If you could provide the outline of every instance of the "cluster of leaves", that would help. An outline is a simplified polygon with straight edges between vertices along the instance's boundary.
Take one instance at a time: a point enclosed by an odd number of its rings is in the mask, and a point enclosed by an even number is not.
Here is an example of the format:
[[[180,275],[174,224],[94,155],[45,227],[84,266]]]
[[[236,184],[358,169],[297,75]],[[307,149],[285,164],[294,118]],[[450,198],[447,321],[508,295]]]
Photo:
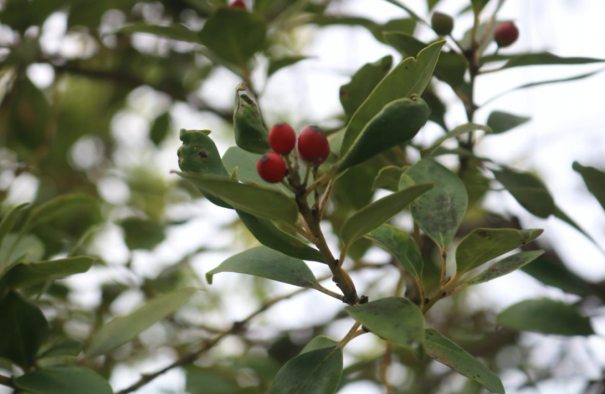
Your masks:
[[[99,226],[109,220],[107,203],[100,203],[97,183],[113,164],[109,156],[84,169],[66,160],[83,137],[91,137],[109,153],[121,148],[110,132],[112,118],[127,105],[128,93],[142,84],[233,123],[236,144],[221,156],[208,131],[182,130],[178,174],[185,179],[178,187],[195,198],[196,189],[219,208],[234,209],[240,220],[260,244],[224,261],[206,276],[209,284],[218,273],[231,272],[251,275],[300,287],[296,292],[266,301],[260,309],[225,330],[206,329],[206,340],[184,342],[177,336],[166,341],[179,357],[163,369],[143,376],[120,394],[133,392],[172,368],[187,367],[187,392],[332,393],[354,380],[371,379],[393,389],[384,374],[375,373],[374,366],[390,362],[392,355],[410,370],[409,392],[434,392],[445,379],[426,377],[432,359],[468,378],[467,392],[505,392],[501,380],[490,368],[499,347],[516,341],[516,330],[568,336],[594,334],[591,323],[576,306],[549,299],[526,300],[497,315],[498,330],[487,315],[471,330],[486,340],[474,345],[456,337],[455,314],[441,317],[429,312],[438,301],[521,269],[543,283],[582,297],[605,300],[605,290],[572,274],[550,249],[545,253],[531,244],[543,230],[523,229],[516,223],[485,211],[482,198],[498,183],[530,213],[540,218],[556,217],[593,239],[558,206],[545,184],[533,174],[517,170],[472,152],[480,130],[484,138],[509,131],[528,122],[530,118],[495,110],[484,125],[475,123],[474,81],[483,74],[521,66],[601,63],[600,59],[559,57],[549,53],[487,55],[503,0],[495,1],[492,15],[485,15],[486,0],[472,1],[466,11],[474,14],[475,24],[463,38],[440,37],[428,44],[413,37],[417,24],[430,24],[397,0],[385,0],[409,13],[409,17],[378,24],[365,18],[329,14],[328,2],[257,0],[253,10],[232,9],[220,0],[159,1],[166,24],[144,18],[136,1],[116,1],[8,0],[0,17],[21,38],[2,61],[0,72],[4,81],[2,139],[8,153],[14,154],[12,175],[30,172],[40,179],[37,205],[5,206],[0,229],[0,364],[0,385],[36,394],[114,393],[107,380],[117,363],[146,355],[156,349],[142,349],[139,334],[160,320],[178,332],[183,322],[168,318],[187,303],[196,292],[187,258],[152,279],[142,279],[136,286],[148,301],[130,314],[112,317],[111,304],[130,287],[109,282],[103,286],[101,303],[94,311],[81,311],[69,298],[70,288],[55,280],[107,265],[97,257],[82,256]],[[394,66],[391,55],[362,66],[340,90],[343,126],[330,132],[331,157],[312,172],[312,182],[301,165],[297,186],[264,183],[255,171],[255,164],[266,147],[267,129],[251,76],[258,57],[267,56],[266,78],[307,57],[283,50],[283,33],[303,24],[360,26],[401,53],[403,60]],[[247,323],[270,306],[310,288],[346,303],[342,317],[354,320],[350,332],[339,341],[319,334],[302,348],[276,340],[269,348],[270,359],[246,355],[233,361],[215,360],[211,366],[195,366],[193,362],[228,335],[244,334]],[[127,170],[126,180],[131,192],[126,216],[117,220],[129,250],[152,249],[163,241],[170,222],[164,211],[175,199],[166,181],[141,166]],[[57,11],[67,13],[67,25],[103,48],[88,58],[58,59],[41,48],[38,36],[25,33]],[[247,83],[236,88],[233,114],[215,108],[192,94],[217,66],[228,69]],[[396,266],[401,276],[395,289],[383,289],[371,299],[358,294],[349,271]],[[343,369],[343,348],[359,335],[375,335],[387,343],[385,354]],[[191,50],[152,55],[137,51],[129,42],[131,33],[143,33],[191,44]],[[445,120],[446,107],[434,86],[442,81],[465,105],[468,123],[449,128]],[[605,172],[574,162],[588,189],[605,209]],[[149,137],[157,150],[173,135],[170,123],[179,123],[167,111],[152,119]],[[52,66],[57,80],[44,92],[28,79],[26,69],[35,62]],[[127,17],[127,24],[111,32],[112,44],[99,33],[103,13],[117,10]],[[428,120],[443,128],[444,135],[424,147],[413,142],[414,136]],[[341,293],[325,288],[304,261],[326,264]],[[363,255],[375,244],[393,257],[386,266],[366,262]],[[334,257],[323,231],[322,221],[329,221],[340,241],[338,258]],[[192,12],[203,24],[200,30],[178,22],[178,16]],[[242,386],[236,375],[243,370],[253,370],[258,384]],[[86,321],[90,332],[75,335],[67,322]],[[445,154],[459,158],[456,170],[444,166],[438,159]],[[399,226],[395,217],[408,209],[414,226]],[[512,91],[565,80],[553,80],[519,86]],[[447,270],[448,255],[454,256],[455,270]],[[445,141],[457,142],[457,148],[443,148]],[[375,200],[377,190],[390,194]],[[410,151],[421,158],[410,163]],[[439,1],[427,1],[430,11]]]

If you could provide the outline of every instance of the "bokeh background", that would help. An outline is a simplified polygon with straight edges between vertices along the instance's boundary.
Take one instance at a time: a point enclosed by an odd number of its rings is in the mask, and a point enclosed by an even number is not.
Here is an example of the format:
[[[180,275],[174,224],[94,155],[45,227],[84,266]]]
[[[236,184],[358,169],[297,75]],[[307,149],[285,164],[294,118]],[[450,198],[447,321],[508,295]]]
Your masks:
[[[227,69],[213,64],[193,45],[141,33],[117,36],[111,33],[133,19],[165,24],[173,20],[198,29],[203,21],[188,2],[129,2],[128,6],[80,10],[76,18],[68,7],[46,15],[22,13],[19,26],[0,17],[0,57],[4,62],[18,47],[23,56],[15,68],[22,72],[16,82],[29,107],[2,106],[1,116],[19,127],[19,135],[9,134],[6,126],[0,132],[0,192],[5,198],[3,208],[25,201],[44,201],[57,194],[82,192],[99,198],[100,204],[76,211],[62,234],[50,227],[36,235],[46,243],[49,257],[62,254],[64,240],[76,241],[85,227],[94,226],[84,249],[103,261],[90,271],[59,283],[71,289],[68,299],[78,312],[65,317],[64,332],[85,339],[94,327],[87,315],[105,305],[107,316],[125,313],[139,306],[157,288],[193,283],[203,289],[171,322],[158,323],[143,333],[137,343],[120,349],[109,379],[117,391],[138,379],[139,373],[155,370],[177,357],[174,348],[163,344],[197,340],[246,316],[267,298],[292,291],[293,287],[235,274],[220,274],[209,287],[203,275],[228,257],[256,243],[232,211],[217,208],[187,187],[169,171],[177,168],[178,129],[209,129],[221,152],[234,144],[230,119],[235,87],[242,80]],[[475,122],[484,124],[493,109],[529,116],[532,121],[510,132],[480,139],[475,152],[514,167],[539,173],[562,208],[605,248],[605,214],[572,167],[573,160],[605,170],[605,76],[605,72],[586,79],[513,92],[479,109]],[[338,91],[362,65],[391,53],[397,61],[402,58],[393,48],[379,43],[364,27],[302,25],[283,35],[278,49],[311,57],[266,78],[267,57],[258,56],[252,78],[260,94],[260,103],[268,123],[288,121],[299,131],[309,123],[331,128],[343,123]],[[567,339],[524,333],[515,345],[503,346],[494,359],[508,393],[584,393],[589,382],[605,378],[605,320],[602,306],[590,309],[597,336]],[[521,32],[520,40],[502,53],[517,53],[547,50],[561,56],[584,56],[605,59],[605,31],[602,27],[605,4],[602,0],[507,0],[499,19],[515,21]],[[256,343],[261,356],[280,340],[303,346],[318,331],[340,339],[349,329],[350,320],[338,315],[343,305],[318,293],[306,292],[274,307],[255,320],[244,338],[230,336],[198,362],[201,366],[240,356]],[[555,218],[542,220],[528,214],[506,191],[489,191],[484,205],[494,212],[519,219],[524,228],[545,228],[541,242],[558,255],[577,277],[595,283],[605,279],[605,256],[579,232]],[[574,302],[581,298],[540,282],[522,271],[474,288],[440,304],[430,313],[436,320],[453,310],[496,313],[522,299],[544,296]],[[517,68],[480,77],[475,96],[478,104],[521,84],[590,73],[604,66],[598,65]],[[333,0],[327,13],[361,16],[379,23],[408,16],[401,9],[380,0]],[[354,272],[353,276],[361,294],[376,295],[396,284],[395,269]],[[345,367],[380,354],[385,345],[368,334],[355,340],[346,348]],[[137,392],[142,393],[185,393],[185,371],[176,368]],[[449,108],[445,119],[450,128],[466,122],[464,109],[450,89],[438,81],[435,88]],[[383,394],[383,388],[370,379],[360,379],[343,387],[338,394]],[[0,99],[19,101],[6,90],[15,74],[5,67],[0,72]],[[455,16],[468,4],[465,0],[441,0],[436,9]],[[465,378],[449,375],[439,393],[464,392]],[[417,136],[415,142],[427,145],[443,132],[431,122]],[[406,383],[407,367],[396,361],[388,373],[394,385]],[[473,22],[471,13],[458,16],[453,35],[460,38]],[[372,247],[363,258],[372,262],[388,262],[387,254]],[[404,3],[428,19],[426,1],[410,0]],[[435,34],[419,25],[415,35],[428,42]],[[323,265],[308,263],[319,276],[327,274]],[[435,364],[430,371],[439,375],[447,369]],[[329,243],[337,251],[338,239],[331,235]],[[25,44],[38,41],[39,51]],[[31,113],[12,116],[20,108]],[[112,71],[92,71],[107,65]],[[442,162],[455,165],[448,156]]]

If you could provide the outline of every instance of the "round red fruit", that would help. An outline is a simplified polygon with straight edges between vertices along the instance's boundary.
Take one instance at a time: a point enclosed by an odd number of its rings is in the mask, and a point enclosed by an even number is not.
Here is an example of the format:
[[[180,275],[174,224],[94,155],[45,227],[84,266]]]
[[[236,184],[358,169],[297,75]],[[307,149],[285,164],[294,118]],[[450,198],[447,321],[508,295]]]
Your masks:
[[[290,153],[295,146],[296,142],[296,135],[294,129],[287,123],[277,123],[270,130],[268,138],[270,147],[276,152],[282,154],[286,154]]]
[[[277,183],[281,181],[286,174],[286,166],[285,162],[281,156],[276,153],[272,152],[267,152],[258,160],[257,165],[257,171],[263,180],[269,183]]]
[[[230,5],[231,8],[245,9],[247,8],[243,0],[234,0]]]
[[[327,158],[330,152],[330,148],[329,143],[323,131],[318,126],[308,126],[300,133],[298,140],[298,150],[301,158],[306,161],[312,163],[317,166],[324,162]]]
[[[513,22],[507,21],[509,22],[503,22],[498,24],[495,30],[494,34],[494,38],[499,47],[507,47],[511,45],[516,42],[519,36],[519,30]]]

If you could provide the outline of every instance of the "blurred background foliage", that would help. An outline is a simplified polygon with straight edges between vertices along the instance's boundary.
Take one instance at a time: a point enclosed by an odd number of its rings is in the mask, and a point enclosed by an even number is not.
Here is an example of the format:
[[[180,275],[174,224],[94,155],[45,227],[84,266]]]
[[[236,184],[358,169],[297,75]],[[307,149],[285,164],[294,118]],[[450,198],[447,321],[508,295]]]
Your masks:
[[[231,10],[220,0],[7,0],[0,2],[0,196],[3,217],[15,204],[31,200],[35,208],[51,202],[50,214],[34,226],[19,244],[32,260],[86,253],[97,258],[91,271],[66,281],[25,289],[51,322],[48,344],[68,338],[86,344],[105,321],[163,293],[191,285],[206,289],[176,316],[155,325],[134,340],[101,359],[84,360],[66,355],[61,363],[84,363],[111,381],[117,391],[138,379],[133,371],[152,371],[231,325],[275,294],[289,289],[246,277],[208,288],[200,275],[234,252],[257,244],[237,218],[203,201],[196,190],[167,172],[177,167],[178,128],[210,129],[221,151],[233,144],[231,107],[236,84],[245,80],[259,96],[261,106],[271,120],[289,120],[296,126],[307,124],[306,112],[262,101],[267,81],[280,70],[307,59],[304,51],[313,33],[332,26],[366,29],[375,39],[407,55],[415,55],[418,47],[387,42],[385,32],[415,33],[418,24],[411,16],[395,17],[384,23],[339,12],[339,1],[255,0],[253,13]],[[545,382],[569,379],[572,370],[578,377],[562,393],[604,393],[603,372],[605,365],[584,340],[560,341],[548,352],[549,343],[497,327],[494,311],[475,302],[472,288],[446,300],[430,313],[431,325],[484,361],[503,378],[508,392],[530,393]],[[298,353],[312,336],[339,333],[346,317],[339,304],[332,307],[302,310],[292,324],[271,325],[281,319],[278,311],[248,331],[240,327],[224,343],[184,369],[186,384],[180,375],[165,375],[139,392],[216,394],[265,392],[282,364]],[[482,387],[431,361],[417,361],[409,352],[394,347],[391,368],[385,373],[384,344],[370,340],[347,353],[341,393],[377,393],[387,373],[395,393],[481,393]],[[402,166],[409,158],[385,153],[351,170],[336,183],[328,219],[335,234],[348,216],[371,202],[378,189],[393,189],[393,178],[386,173],[376,181],[378,171],[388,165]],[[529,248],[547,249],[547,253],[523,270],[589,314],[598,314],[605,299],[605,285],[576,275],[546,239]],[[462,176],[470,196],[469,211],[459,237],[480,226],[521,228],[519,218],[489,211],[483,204],[486,193],[498,192],[492,176],[482,168],[481,159],[465,159]],[[349,252],[360,289],[375,298],[389,294],[398,269],[366,240],[359,240]],[[392,58],[364,59],[368,63],[340,91],[343,112],[321,122],[334,139],[361,102],[347,97],[365,97],[392,66]],[[438,80],[424,95],[432,110],[432,123],[446,130],[447,101],[441,97],[445,84],[464,90],[465,60],[444,54]],[[439,256],[433,244],[427,241],[421,245],[426,264],[425,279],[438,279]],[[17,368],[0,359],[0,369],[14,374]],[[422,7],[426,15],[439,1],[432,0]],[[282,87],[282,95],[289,95],[299,87]],[[316,305],[314,297],[295,307]],[[594,190],[604,190],[597,173]],[[407,215],[397,219],[405,226],[411,223]],[[465,5],[460,15],[472,13]]]

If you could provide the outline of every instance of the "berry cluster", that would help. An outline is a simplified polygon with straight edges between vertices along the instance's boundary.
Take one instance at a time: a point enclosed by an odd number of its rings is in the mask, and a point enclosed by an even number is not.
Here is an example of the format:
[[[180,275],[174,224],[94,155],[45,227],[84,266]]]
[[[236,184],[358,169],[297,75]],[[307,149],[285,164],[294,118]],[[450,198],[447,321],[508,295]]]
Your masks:
[[[266,152],[257,163],[257,170],[261,178],[267,182],[272,183],[279,183],[286,175],[286,164],[284,157],[288,160],[288,156],[294,149],[296,145],[296,135],[294,130],[288,123],[278,123],[273,126],[268,135],[269,145],[274,152]],[[316,167],[323,163],[327,158],[330,152],[330,145],[323,131],[318,126],[307,126],[300,134],[298,138],[298,156],[302,159],[309,165]]]

